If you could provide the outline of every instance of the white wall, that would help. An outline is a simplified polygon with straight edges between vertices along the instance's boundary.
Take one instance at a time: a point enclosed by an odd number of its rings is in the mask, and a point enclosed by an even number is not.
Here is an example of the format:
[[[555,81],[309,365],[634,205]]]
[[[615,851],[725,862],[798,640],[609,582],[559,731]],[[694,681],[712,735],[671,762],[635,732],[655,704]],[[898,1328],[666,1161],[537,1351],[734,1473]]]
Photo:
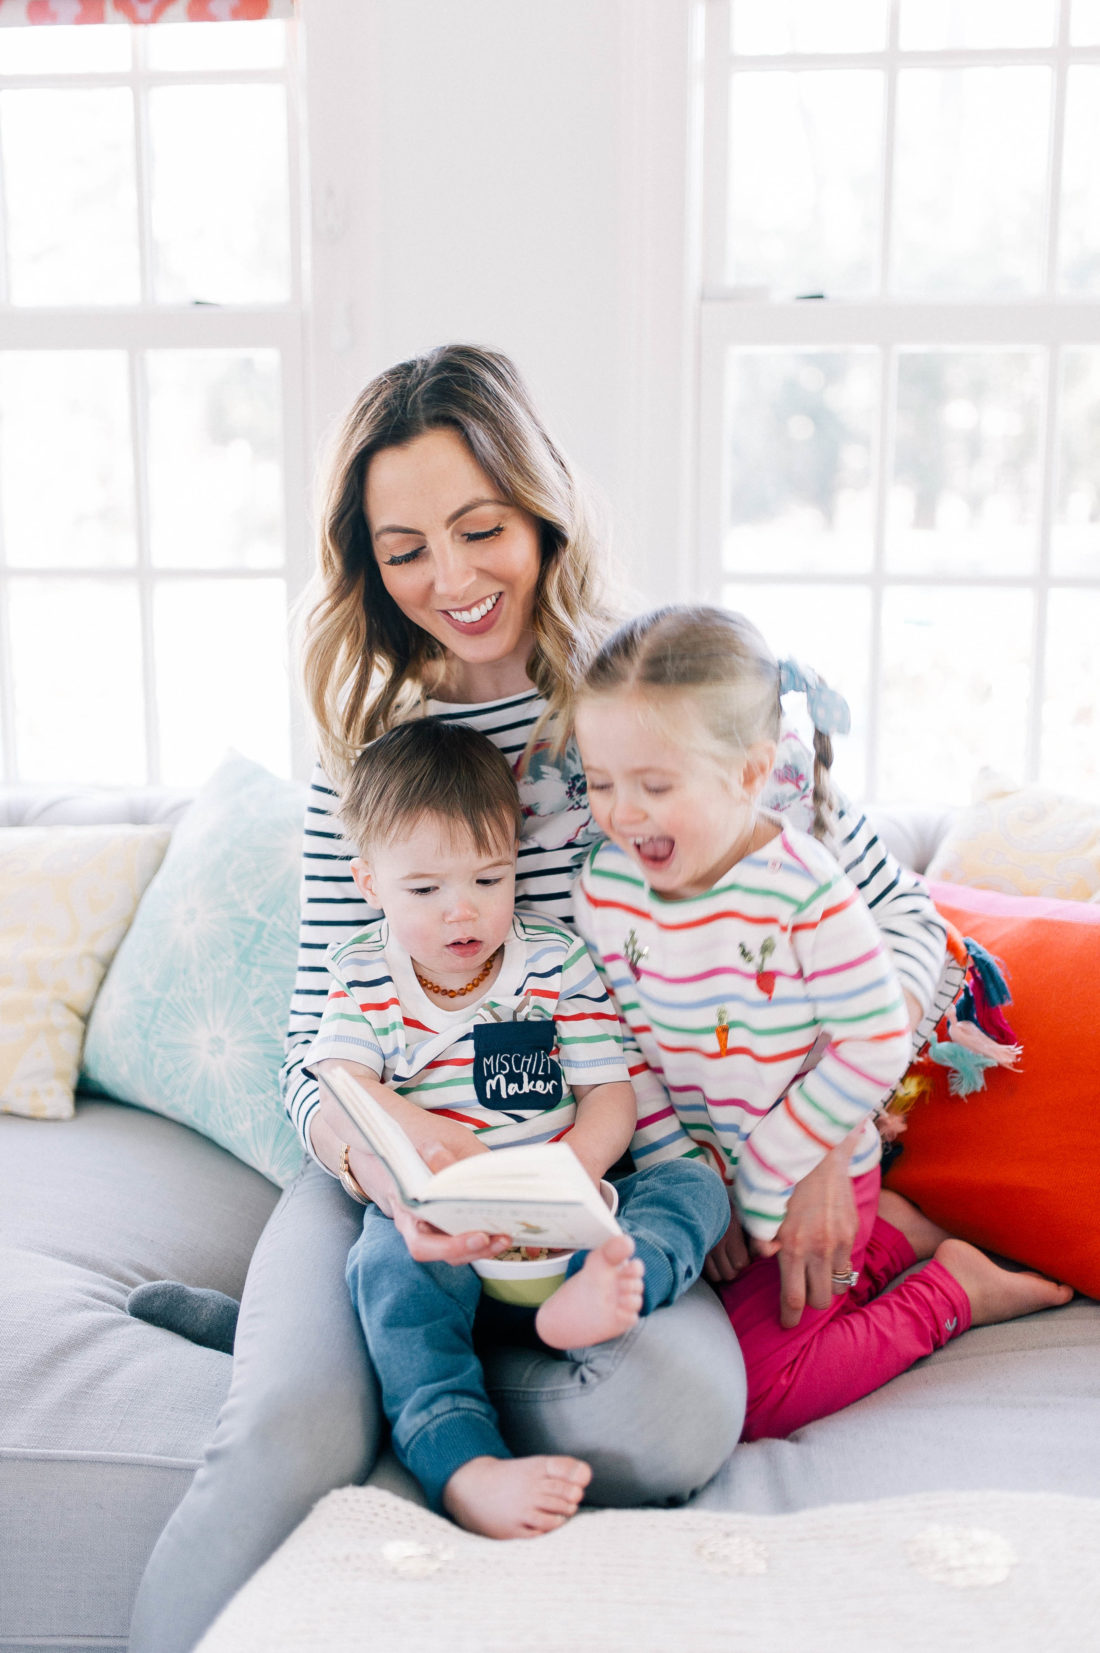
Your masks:
[[[692,526],[693,305],[695,290],[689,206],[691,53],[699,0],[304,0],[306,100],[314,237],[311,426],[317,438],[372,374],[396,360],[440,342],[471,339],[511,353],[532,385],[548,423],[607,500],[620,548],[641,591],[655,597],[682,593]]]

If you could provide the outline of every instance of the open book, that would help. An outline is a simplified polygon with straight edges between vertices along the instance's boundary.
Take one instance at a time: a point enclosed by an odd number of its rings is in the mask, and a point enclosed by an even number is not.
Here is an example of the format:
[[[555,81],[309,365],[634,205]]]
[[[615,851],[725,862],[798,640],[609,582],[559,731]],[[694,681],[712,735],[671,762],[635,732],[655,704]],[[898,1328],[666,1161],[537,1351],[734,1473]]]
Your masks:
[[[473,1231],[510,1235],[516,1244],[587,1250],[621,1231],[599,1192],[569,1148],[562,1143],[511,1146],[458,1161],[432,1174],[401,1128],[367,1090],[342,1069],[334,1068],[317,1076],[340,1105],[352,1128],[354,1141],[378,1157],[392,1176],[402,1202],[422,1219],[451,1234]]]

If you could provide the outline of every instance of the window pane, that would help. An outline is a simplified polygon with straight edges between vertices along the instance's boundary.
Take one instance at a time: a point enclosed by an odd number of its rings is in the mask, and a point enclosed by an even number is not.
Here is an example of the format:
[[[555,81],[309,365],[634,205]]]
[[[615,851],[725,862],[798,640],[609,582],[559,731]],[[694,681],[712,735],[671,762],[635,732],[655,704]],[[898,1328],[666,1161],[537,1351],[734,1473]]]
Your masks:
[[[1041,66],[937,71],[909,70],[899,73],[892,285],[896,291],[933,296],[952,294],[1013,295],[1039,289],[1044,232],[1050,84],[1050,72]]]
[[[832,572],[868,569],[872,559],[873,513],[871,466],[872,429],[877,405],[877,353],[865,350],[844,352],[732,352],[727,381],[728,524],[724,548],[724,567],[780,572],[811,572],[825,565]]]
[[[161,24],[146,33],[147,60],[150,68],[167,71],[280,67],[285,60],[285,25],[278,21]]]
[[[1067,83],[1067,102],[1062,182],[1061,225],[1059,255],[1059,283],[1062,291],[1100,295],[1100,177],[1095,160],[1100,147],[1100,65],[1070,67]]]
[[[883,693],[877,797],[887,801],[969,802],[978,768],[987,764],[1015,775],[1023,775],[1031,661],[1033,597],[1027,592],[970,587],[944,593],[924,588],[902,587],[885,591],[883,613]]]
[[[1072,0],[1072,12],[1071,41],[1075,46],[1100,45],[1100,0]]]
[[[6,200],[10,294],[13,303],[27,305],[132,303],[140,298],[132,96],[128,89],[8,91],[0,94],[0,132]]]
[[[1035,565],[1038,539],[1040,382],[1042,361],[1036,352],[992,351],[985,353],[906,351],[899,353],[896,436],[887,531],[887,564],[894,572],[1010,574],[1030,571]]]
[[[261,568],[281,565],[283,542],[279,360],[275,350],[164,351],[150,351],[146,358],[149,397],[148,452],[152,559],[157,566],[192,568]]]
[[[1048,45],[1054,40],[1057,14],[1057,0],[960,0],[901,0],[900,43],[903,49],[922,50],[1039,46]]]
[[[1100,798],[1100,650],[1096,647],[1100,629],[1100,590],[1056,590],[1049,596],[1043,730],[1043,750],[1040,777],[1047,785],[1074,795]]]
[[[873,282],[877,240],[883,81],[878,71],[813,71],[805,72],[747,72],[733,76],[730,112],[730,196],[728,270],[731,284],[768,283],[787,294],[866,292]]]
[[[881,48],[885,42],[887,0],[834,0],[826,7],[818,0],[733,0],[731,11],[731,41],[733,50],[744,54],[869,51]]]
[[[263,85],[155,87],[149,95],[152,154],[152,212],[156,265],[156,296],[162,302],[246,303],[286,301],[290,291],[286,110],[283,87]]]
[[[68,782],[109,785],[138,783],[146,778],[139,608],[136,586],[128,580],[12,579],[9,587],[15,703],[15,736],[20,775],[24,782]]]
[[[1100,575],[1100,349],[1065,351],[1061,371],[1056,509],[1052,535],[1052,568],[1055,575]]]
[[[158,585],[154,601],[154,630],[162,768],[164,783],[189,787],[206,779],[229,745],[280,774],[290,773],[289,732],[289,684],[286,657],[287,607],[283,580],[175,580]]]
[[[44,74],[122,70],[128,70],[131,62],[131,31],[126,27],[56,26],[6,27],[0,30],[0,74]]]
[[[0,515],[7,563],[16,568],[131,566],[136,560],[130,414],[126,355],[120,351],[41,351],[0,353]]]
[[[834,740],[835,760],[833,774],[838,786],[850,798],[863,797],[866,785],[866,753],[871,624],[869,591],[865,588],[822,585],[739,585],[734,581],[722,587],[722,604],[745,614],[758,626],[777,658],[789,656],[814,669],[847,698],[852,714],[852,733]],[[813,739],[802,696],[792,694],[784,698],[784,714],[809,744]]]

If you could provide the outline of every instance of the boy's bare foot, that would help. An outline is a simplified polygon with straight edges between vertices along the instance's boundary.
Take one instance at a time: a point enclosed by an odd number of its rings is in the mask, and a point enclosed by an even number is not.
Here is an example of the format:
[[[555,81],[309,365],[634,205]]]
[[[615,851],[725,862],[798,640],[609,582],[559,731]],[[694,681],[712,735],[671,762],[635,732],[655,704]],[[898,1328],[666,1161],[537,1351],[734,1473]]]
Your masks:
[[[1067,1303],[1073,1297],[1073,1289],[1033,1272],[1018,1272],[1002,1268],[975,1247],[957,1238],[947,1238],[936,1250],[935,1257],[961,1285],[970,1300],[973,1326],[992,1324]]]
[[[533,1538],[561,1526],[575,1513],[593,1473],[585,1462],[571,1457],[535,1456],[518,1459],[499,1459],[482,1455],[466,1462],[447,1481],[443,1494],[443,1505],[457,1523],[468,1530],[495,1539]]]
[[[949,1232],[933,1222],[908,1201],[891,1190],[884,1189],[879,1193],[878,1214],[888,1223],[899,1230],[909,1242],[918,1260],[925,1260],[932,1257],[940,1244],[950,1237]]]
[[[638,1322],[643,1304],[644,1265],[632,1256],[634,1245],[628,1234],[614,1235],[598,1248],[590,1251],[580,1271],[567,1280],[538,1308],[535,1324],[538,1335],[549,1347],[565,1350],[604,1342],[622,1335]]]

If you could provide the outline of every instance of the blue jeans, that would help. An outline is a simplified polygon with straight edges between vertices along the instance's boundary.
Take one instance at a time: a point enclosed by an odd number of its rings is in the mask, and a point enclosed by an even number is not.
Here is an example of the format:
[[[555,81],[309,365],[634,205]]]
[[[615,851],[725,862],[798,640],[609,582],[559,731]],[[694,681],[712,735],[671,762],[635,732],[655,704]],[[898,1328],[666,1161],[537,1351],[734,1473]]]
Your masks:
[[[135,1603],[129,1653],[189,1653],[220,1610],[328,1491],[367,1479],[377,1461],[383,1427],[377,1387],[345,1281],[346,1257],[361,1233],[362,1212],[331,1175],[311,1161],[281,1199],[261,1238],[249,1271],[237,1332],[229,1394],[201,1466],[152,1553]],[[546,1348],[504,1344],[482,1349],[489,1393],[510,1447],[517,1455],[564,1454],[583,1458],[594,1470],[585,1503],[612,1508],[684,1503],[719,1471],[739,1440],[745,1409],[745,1376],[739,1348],[722,1305],[707,1283],[698,1282],[677,1301],[644,1318],[622,1339],[555,1357]]]
[[[475,1320],[477,1337],[531,1343],[482,1295],[480,1279],[471,1266],[414,1262],[393,1222],[372,1205],[364,1211],[362,1235],[348,1257],[347,1280],[382,1391],[382,1406],[391,1424],[394,1452],[420,1483],[435,1509],[441,1508],[442,1491],[453,1473],[473,1456],[511,1457],[490,1397],[475,1343]],[[712,1170],[694,1160],[674,1160],[658,1164],[618,1181],[620,1225],[635,1241],[635,1252],[645,1266],[644,1314],[675,1300],[699,1278],[707,1253],[728,1227],[730,1212],[725,1188]],[[566,1271],[571,1276],[581,1268],[587,1253],[577,1252]]]

